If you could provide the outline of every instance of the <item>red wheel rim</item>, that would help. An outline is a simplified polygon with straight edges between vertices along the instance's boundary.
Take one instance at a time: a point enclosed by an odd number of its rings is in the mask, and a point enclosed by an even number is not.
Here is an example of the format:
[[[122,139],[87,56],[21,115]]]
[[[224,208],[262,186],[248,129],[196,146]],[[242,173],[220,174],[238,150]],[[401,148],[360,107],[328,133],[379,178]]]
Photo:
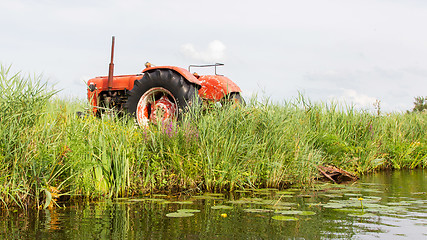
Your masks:
[[[136,113],[137,121],[140,126],[148,126],[149,122],[156,123],[159,121],[164,122],[171,121],[175,119],[177,115],[177,107],[176,101],[172,94],[167,90],[158,86],[157,88],[152,88],[147,91],[143,95],[140,99],[137,106]]]

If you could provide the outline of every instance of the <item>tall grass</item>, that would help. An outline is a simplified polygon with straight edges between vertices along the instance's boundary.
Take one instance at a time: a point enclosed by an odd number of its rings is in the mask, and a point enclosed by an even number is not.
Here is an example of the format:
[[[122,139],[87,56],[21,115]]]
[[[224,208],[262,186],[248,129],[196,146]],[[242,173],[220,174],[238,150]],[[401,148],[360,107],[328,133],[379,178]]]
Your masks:
[[[80,118],[74,113],[88,106],[81,101],[52,99],[53,91],[47,91],[47,86],[38,78],[26,78],[19,74],[11,75],[9,69],[1,68],[0,88],[2,92],[0,99],[0,138],[0,206],[45,206],[44,195],[50,195],[54,200],[61,195],[79,196],[92,198],[126,196],[157,191],[219,191],[263,187],[285,187],[291,184],[310,184],[318,175],[317,166],[327,164],[334,165],[359,174],[384,169],[427,167],[426,113],[377,115],[334,103],[313,103],[301,96],[291,101],[280,104],[251,100],[247,107],[229,106],[221,107],[214,105],[208,110],[197,109],[184,117],[180,122],[152,125],[147,128],[136,127],[134,120],[129,118],[96,118],[90,115]]]
[[[60,153],[61,142],[56,140],[52,142],[45,138],[60,138],[62,133],[53,130],[47,125],[42,125],[46,120],[45,115],[46,105],[49,99],[55,92],[46,90],[47,88],[46,84],[41,81],[40,77],[29,78],[23,77],[19,74],[10,75],[10,67],[7,68],[2,66],[0,70],[0,137],[1,141],[0,146],[0,201],[5,205],[11,202],[22,207],[27,206],[31,195],[37,197],[32,199],[38,199],[38,195],[41,189],[49,183],[55,175],[61,172],[63,168],[57,164],[57,158],[54,156]]]

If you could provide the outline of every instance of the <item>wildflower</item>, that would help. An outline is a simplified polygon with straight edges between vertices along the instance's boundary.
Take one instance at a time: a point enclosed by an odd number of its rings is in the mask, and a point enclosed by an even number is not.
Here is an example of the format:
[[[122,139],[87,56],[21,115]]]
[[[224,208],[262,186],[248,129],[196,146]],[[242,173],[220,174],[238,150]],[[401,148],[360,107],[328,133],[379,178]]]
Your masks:
[[[363,203],[363,199],[364,198],[360,197],[357,199],[360,201],[361,205],[362,212],[364,212]]]
[[[221,216],[221,217],[226,218],[227,216],[227,214],[226,213],[222,213]]]
[[[186,140],[186,142],[190,142],[197,141],[199,137],[199,135],[197,127],[189,124],[185,126],[185,129],[184,136]]]

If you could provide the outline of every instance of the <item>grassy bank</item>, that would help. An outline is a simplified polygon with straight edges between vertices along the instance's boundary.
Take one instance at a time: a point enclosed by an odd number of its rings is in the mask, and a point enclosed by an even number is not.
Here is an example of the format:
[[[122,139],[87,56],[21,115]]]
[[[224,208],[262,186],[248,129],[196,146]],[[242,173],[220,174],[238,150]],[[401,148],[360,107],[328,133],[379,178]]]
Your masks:
[[[100,119],[89,115],[79,119],[74,112],[86,107],[83,102],[52,99],[55,92],[49,91],[42,81],[11,74],[3,67],[0,74],[0,88],[2,92],[0,99],[0,205],[4,207],[16,205],[22,207],[43,205],[46,196],[54,199],[60,195],[91,197],[110,197],[143,194],[160,190],[173,191],[193,190],[216,191],[258,187],[282,187],[292,184],[310,184],[318,174],[317,165],[332,164],[349,171],[361,174],[382,169],[391,169],[427,167],[427,148],[426,127],[427,113],[375,115],[349,107],[344,107],[334,104],[312,103],[302,97],[279,105],[267,102],[250,102],[247,107],[215,107],[203,113],[194,113],[179,123],[151,126],[147,129],[136,128],[133,119]]]

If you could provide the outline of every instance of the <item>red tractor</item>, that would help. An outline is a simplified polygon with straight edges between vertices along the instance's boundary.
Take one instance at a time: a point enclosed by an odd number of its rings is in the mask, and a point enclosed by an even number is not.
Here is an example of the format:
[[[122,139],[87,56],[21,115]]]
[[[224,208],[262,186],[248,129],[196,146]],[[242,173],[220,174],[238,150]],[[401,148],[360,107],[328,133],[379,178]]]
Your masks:
[[[174,66],[152,66],[147,62],[146,67],[141,74],[113,76],[114,36],[112,40],[111,61],[109,68],[109,75],[93,78],[88,81],[88,99],[92,106],[93,114],[100,115],[110,110],[114,110],[120,113],[126,112],[136,117],[137,121],[140,126],[147,126],[149,122],[165,121],[179,119],[183,113],[187,111],[189,106],[195,103],[206,102],[218,102],[228,100],[240,103],[244,103],[243,99],[240,95],[241,89],[227,77],[216,74],[216,67],[224,65],[219,63],[208,65],[190,65],[188,69],[189,70]],[[215,75],[200,75],[190,72],[191,67],[208,67],[215,67]]]

